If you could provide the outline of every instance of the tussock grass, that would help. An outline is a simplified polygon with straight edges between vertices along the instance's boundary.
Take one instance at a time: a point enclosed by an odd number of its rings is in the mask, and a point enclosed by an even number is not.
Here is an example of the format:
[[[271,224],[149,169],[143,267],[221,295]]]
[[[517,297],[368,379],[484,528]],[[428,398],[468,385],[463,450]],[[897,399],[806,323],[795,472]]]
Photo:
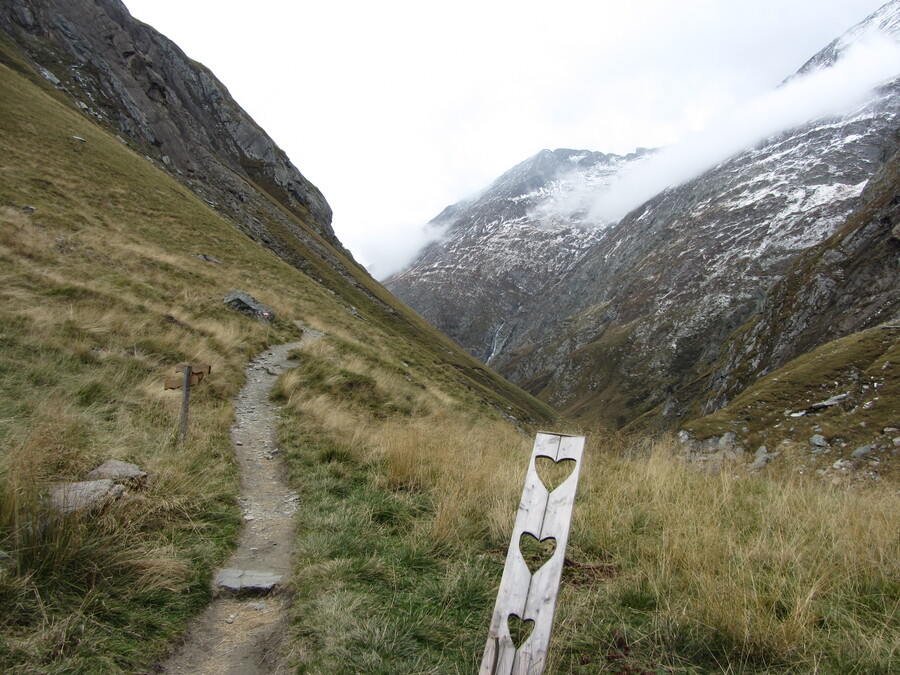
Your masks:
[[[726,665],[736,672],[758,672],[773,668],[802,672],[890,672],[900,646],[898,539],[896,525],[900,512],[897,496],[888,490],[852,492],[798,477],[770,478],[698,473],[678,460],[673,443],[645,444],[628,459],[606,453],[586,467],[572,538],[581,553],[614,567],[615,573],[597,587],[598,595],[592,598],[572,592],[562,622],[575,621],[570,630],[583,630],[582,612],[601,613],[606,643],[628,645],[619,654],[637,653],[672,667],[693,663]],[[565,646],[561,634],[557,643],[568,664],[591,656]]]
[[[429,533],[437,542],[464,548],[479,543],[488,548],[501,547],[507,543],[514,515],[508,506],[517,502],[531,447],[529,439],[517,433],[506,423],[486,420],[473,425],[451,414],[440,412],[411,424],[396,420],[379,428],[370,439],[377,455],[384,463],[379,483],[391,490],[429,491],[435,500],[436,507]]]
[[[891,489],[847,490],[788,472],[767,476],[700,472],[682,462],[675,442],[643,440],[597,433],[590,437],[565,568],[548,673],[633,672],[884,672],[895,669],[900,647],[900,540],[900,499]],[[301,366],[281,378],[282,396],[288,402],[282,435],[307,509],[300,535],[294,659],[306,672],[472,672],[480,659],[532,441],[498,419],[474,414],[471,408],[431,398],[428,387],[417,390],[423,401],[418,415],[380,415],[384,391],[366,389],[378,407],[310,375],[310,363],[328,363],[331,376],[354,371],[374,380],[392,370],[392,363],[360,358],[360,350],[324,340],[300,355]]]

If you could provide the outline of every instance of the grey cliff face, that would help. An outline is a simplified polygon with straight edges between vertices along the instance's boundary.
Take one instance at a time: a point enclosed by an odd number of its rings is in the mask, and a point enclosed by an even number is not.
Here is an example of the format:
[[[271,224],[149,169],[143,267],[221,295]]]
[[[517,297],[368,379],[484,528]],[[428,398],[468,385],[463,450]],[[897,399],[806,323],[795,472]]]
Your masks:
[[[331,228],[331,209],[319,190],[300,174],[283,152],[243,110],[210,71],[187,57],[175,44],[151,28],[133,19],[120,0],[9,0],[0,9],[0,28],[22,47],[48,80],[73,98],[81,110],[116,130],[123,140],[162,165],[217,207],[238,215],[247,210],[241,207],[251,200],[277,218],[277,209],[253,197],[258,187],[306,223],[327,243],[342,250]],[[250,217],[245,224],[246,233],[262,241],[272,236]],[[295,231],[288,221],[282,218],[284,225]]]
[[[900,325],[900,237],[900,152],[896,152],[870,179],[857,207],[835,234],[816,246],[805,251],[793,261],[787,274],[773,286],[762,308],[750,324],[727,345],[722,361],[711,377],[701,412],[711,411],[722,407],[748,383],[829,341],[882,324]]]
[[[859,208],[865,186],[897,148],[900,104],[900,78],[884,84],[874,97],[843,116],[820,119],[784,132],[724,161],[700,177],[660,193],[617,222],[586,228],[575,213],[566,222],[553,221],[558,232],[579,230],[578,244],[565,237],[539,239],[525,224],[543,211],[535,202],[550,198],[529,182],[503,178],[505,204],[532,200],[523,222],[517,212],[494,208],[495,217],[479,205],[479,218],[455,220],[442,241],[423,252],[410,268],[387,283],[389,287],[464,347],[513,381],[570,414],[622,424],[657,406],[674,412],[677,392],[707,373],[729,353],[732,333],[766,309],[771,288],[784,278],[799,255],[833,236]],[[811,59],[804,69],[829,67],[855,38],[875,26],[900,39],[900,0],[894,0]],[[720,405],[739,384],[722,372],[707,408]],[[821,303],[842,287],[836,280],[822,277],[807,295]],[[526,269],[553,261],[515,286],[516,271]],[[473,213],[473,205],[455,205],[451,215],[458,219],[461,208]],[[556,182],[579,180],[571,172]]]

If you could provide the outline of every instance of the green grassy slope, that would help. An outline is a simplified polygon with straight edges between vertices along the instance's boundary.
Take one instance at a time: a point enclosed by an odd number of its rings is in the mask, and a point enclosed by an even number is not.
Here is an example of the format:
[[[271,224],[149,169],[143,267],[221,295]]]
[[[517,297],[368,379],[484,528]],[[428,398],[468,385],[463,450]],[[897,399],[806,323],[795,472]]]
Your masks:
[[[243,381],[244,362],[267,345],[298,339],[297,319],[368,346],[384,360],[479,417],[498,419],[505,413],[525,423],[549,421],[553,413],[461,352],[388,294],[336,249],[350,275],[338,273],[318,254],[298,242],[291,254],[307,266],[304,274],[249,239],[238,228],[153,163],[134,152],[43,84],[10,47],[0,47],[0,502],[0,635],[0,670],[12,672],[113,672],[137,670],[163,653],[187,619],[208,598],[210,569],[231,547],[239,522],[236,476],[230,447],[231,401]],[[110,457],[135,462],[155,478],[151,486],[99,515],[60,517],[49,511],[43,498],[52,481],[82,479],[85,473]],[[182,361],[210,362],[213,374],[193,395],[190,433],[183,447],[175,444],[179,394],[163,391],[163,380]],[[279,321],[266,327],[224,307],[222,297],[237,287],[275,308]],[[199,260],[197,254],[213,256],[222,264]]]
[[[827,472],[839,460],[854,460],[845,468],[867,475],[869,479],[896,481],[900,476],[900,446],[893,440],[900,437],[900,329],[893,327],[877,327],[833,341],[795,359],[749,386],[724,408],[686,424],[684,428],[698,439],[734,432],[739,442],[752,451],[764,444],[771,450],[780,449],[793,470]],[[822,435],[832,446],[824,453],[808,441],[814,434]],[[864,458],[852,459],[852,452],[867,444],[873,448]],[[814,405],[834,397],[842,397],[833,405],[818,408]]]

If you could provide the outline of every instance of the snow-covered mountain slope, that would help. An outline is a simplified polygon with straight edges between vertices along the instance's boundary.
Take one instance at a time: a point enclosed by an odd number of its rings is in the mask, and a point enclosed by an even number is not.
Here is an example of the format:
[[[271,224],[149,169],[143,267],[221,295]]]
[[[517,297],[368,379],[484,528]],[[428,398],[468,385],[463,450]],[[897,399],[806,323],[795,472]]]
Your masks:
[[[826,343],[880,325],[895,336],[900,320],[900,164],[899,150],[869,179],[857,208],[835,234],[816,246],[806,250],[793,261],[787,274],[771,289],[761,310],[730,340],[700,402],[699,411],[705,413],[715,410],[728,403],[751,382],[777,369],[789,361]]]
[[[583,213],[552,219],[552,227],[567,235],[551,239],[536,221],[553,199],[560,205],[576,183],[544,180],[541,186],[500,178],[508,190],[521,185],[517,196],[532,207],[508,216],[454,221],[445,240],[425,251],[412,267],[387,285],[458,342],[506,376],[571,414],[623,423],[672,398],[673,393],[711,368],[719,359],[731,333],[760,310],[770,287],[780,279],[798,254],[832,235],[856,207],[867,181],[898,146],[900,79],[893,79],[846,114],[823,118],[782,132],[726,160],[699,177],[658,194],[616,223],[585,227]],[[900,37],[900,0],[894,0],[813,57],[803,71],[830,68],[855,40],[864,39],[876,26],[893,39]],[[529,292],[505,281],[528,269],[520,279],[530,283]],[[517,194],[502,192],[508,210],[516,203]],[[441,215],[451,218],[467,207],[458,205]],[[617,159],[617,168],[640,157]]]
[[[799,70],[797,75],[807,74],[811,71],[832,66],[854,45],[873,36],[877,36],[900,41],[900,13],[897,0],[891,0],[873,13],[863,21],[852,27],[833,41],[810,59]]]
[[[577,414],[592,415],[600,406],[625,419],[665,401],[674,390],[695,378],[716,361],[729,334],[759,309],[769,287],[783,275],[794,256],[832,234],[856,206],[866,182],[894,147],[900,83],[893,83],[874,100],[841,119],[822,120],[791,131],[728,160],[694,181],[664,192],[629,214],[592,248],[558,285],[531,306],[526,319],[512,327],[506,355],[494,361],[500,372],[539,391],[554,404]]]
[[[425,248],[408,269],[384,282],[387,287],[472,354],[489,364],[503,350],[504,326],[549,286],[559,281],[604,234],[604,224],[585,224],[585,213],[575,204],[569,207],[569,198],[587,189],[600,190],[609,185],[624,167],[641,160],[650,154],[645,149],[627,156],[560,149],[544,150],[503,174],[480,197],[448,207],[430,223],[445,230],[443,238]]]

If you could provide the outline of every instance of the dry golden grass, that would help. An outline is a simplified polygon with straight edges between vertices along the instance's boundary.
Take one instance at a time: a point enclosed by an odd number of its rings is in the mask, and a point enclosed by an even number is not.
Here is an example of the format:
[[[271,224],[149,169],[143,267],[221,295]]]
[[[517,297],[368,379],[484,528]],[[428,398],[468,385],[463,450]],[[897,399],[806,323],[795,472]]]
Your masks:
[[[595,449],[584,470],[572,538],[573,544],[586,553],[616,567],[619,573],[601,589],[605,607],[617,613],[620,625],[641,625],[627,610],[646,615],[645,626],[633,628],[635,637],[659,650],[673,644],[735,664],[783,663],[810,668],[819,654],[884,665],[900,647],[900,623],[897,616],[900,569],[900,500],[890,490],[848,491],[798,477],[776,479],[723,472],[712,476],[697,471],[677,458],[675,444],[660,440],[627,459]],[[577,615],[579,605],[592,601],[582,596],[568,614]]]
[[[625,666],[711,669],[735,672],[887,672],[900,650],[900,536],[900,498],[889,489],[846,490],[791,472],[772,476],[749,475],[728,465],[718,473],[705,473],[684,462],[674,441],[629,439],[596,433],[589,438],[568,555],[573,565],[565,570],[550,672],[597,672],[581,666],[625,644]],[[432,508],[404,542],[404,547],[433,546],[441,558],[456,556],[459,569],[469,569],[468,556],[479,551],[501,556],[508,542],[532,442],[505,422],[478,415],[432,395],[430,387],[414,388],[423,402],[419,414],[381,417],[332,392],[312,394],[298,368],[281,379],[291,407],[324,436],[339,444],[372,470],[373,485],[391,494],[427,496]],[[328,364],[335,379],[342,370],[364,374],[377,382],[377,394],[403,395],[407,382],[386,362],[375,362],[325,339],[307,347],[307,355]],[[335,512],[330,528],[345,520]],[[329,480],[350,474],[332,471]]]
[[[311,392],[296,393],[291,396],[288,404],[293,410],[314,420],[317,426],[328,436],[340,441],[349,447],[360,447],[360,443],[356,443],[352,440],[361,434],[366,435],[369,431],[369,423],[356,412],[337,402],[328,395],[317,395]]]
[[[460,545],[472,540],[486,540],[493,546],[504,545],[515,515],[509,504],[515,504],[528,463],[530,441],[505,423],[483,420],[473,423],[454,413],[440,411],[412,422],[395,420],[376,429],[369,442],[374,452],[384,461],[383,476],[384,484],[388,489],[428,490],[435,495],[436,509],[430,533],[436,541]]]

